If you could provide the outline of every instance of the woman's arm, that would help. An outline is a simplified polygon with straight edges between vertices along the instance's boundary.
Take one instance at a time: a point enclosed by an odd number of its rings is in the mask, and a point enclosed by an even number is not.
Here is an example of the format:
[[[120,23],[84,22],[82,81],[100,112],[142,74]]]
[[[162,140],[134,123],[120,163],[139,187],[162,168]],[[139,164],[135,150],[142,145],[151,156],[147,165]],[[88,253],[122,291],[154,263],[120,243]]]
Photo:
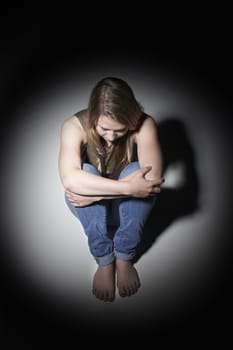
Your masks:
[[[160,146],[157,133],[157,127],[155,122],[152,117],[145,118],[145,120],[136,136],[137,147],[138,153],[138,160],[141,167],[147,166],[151,166],[153,168],[146,174],[145,178],[149,180],[161,178],[162,174],[162,155]]]
[[[118,195],[141,197],[146,197],[154,191],[153,189],[157,184],[162,182],[162,179],[152,180],[146,180],[144,177],[151,168],[146,166],[140,169],[136,170],[133,179],[122,181],[109,179],[95,175],[81,169],[81,146],[85,138],[84,132],[81,127],[77,123],[75,117],[72,117],[64,122],[61,132],[61,142],[59,156],[59,172],[61,179],[61,181],[65,189],[73,193],[83,196],[92,196],[96,197],[111,196],[120,196]]]

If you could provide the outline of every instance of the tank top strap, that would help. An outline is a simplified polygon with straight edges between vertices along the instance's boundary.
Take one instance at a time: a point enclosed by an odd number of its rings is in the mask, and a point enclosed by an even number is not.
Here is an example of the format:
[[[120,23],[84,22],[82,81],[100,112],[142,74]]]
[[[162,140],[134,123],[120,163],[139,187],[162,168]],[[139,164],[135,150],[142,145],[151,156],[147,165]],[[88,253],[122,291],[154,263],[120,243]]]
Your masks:
[[[84,109],[80,111],[78,111],[78,112],[74,114],[79,120],[84,130],[86,130],[87,122],[88,113],[88,109]]]

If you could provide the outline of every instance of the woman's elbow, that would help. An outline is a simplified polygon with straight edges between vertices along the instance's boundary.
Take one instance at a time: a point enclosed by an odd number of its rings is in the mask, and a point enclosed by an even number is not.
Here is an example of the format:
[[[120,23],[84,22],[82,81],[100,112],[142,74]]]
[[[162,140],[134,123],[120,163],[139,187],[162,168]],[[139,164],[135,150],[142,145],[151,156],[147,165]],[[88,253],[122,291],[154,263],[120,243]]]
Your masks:
[[[65,191],[69,191],[71,192],[78,193],[78,188],[77,183],[76,185],[72,176],[63,176],[61,179],[63,187],[64,187]]]

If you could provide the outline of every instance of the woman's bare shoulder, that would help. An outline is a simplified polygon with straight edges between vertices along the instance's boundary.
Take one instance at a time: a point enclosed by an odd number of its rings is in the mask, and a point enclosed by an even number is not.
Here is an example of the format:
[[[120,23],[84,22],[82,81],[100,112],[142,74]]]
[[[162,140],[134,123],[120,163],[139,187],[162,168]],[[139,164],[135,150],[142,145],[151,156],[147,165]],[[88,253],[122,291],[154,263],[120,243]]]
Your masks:
[[[157,127],[156,121],[155,120],[151,115],[145,114],[145,118],[142,124],[142,127],[147,127],[147,128],[152,126],[153,127]]]
[[[144,119],[140,127],[140,128],[137,132],[135,136],[137,143],[137,141],[139,137],[144,137],[147,135],[153,134],[155,133],[157,129],[157,125],[155,119],[151,116],[146,114]]]
[[[63,121],[62,126],[64,127],[77,128],[81,128],[82,130],[82,126],[79,120],[76,116],[77,115],[72,115],[68,117]]]
[[[83,141],[87,140],[86,139],[86,133],[82,125],[76,115],[73,115],[68,117],[63,121],[62,126],[62,134],[71,134],[75,135],[75,134],[80,137],[82,137]]]

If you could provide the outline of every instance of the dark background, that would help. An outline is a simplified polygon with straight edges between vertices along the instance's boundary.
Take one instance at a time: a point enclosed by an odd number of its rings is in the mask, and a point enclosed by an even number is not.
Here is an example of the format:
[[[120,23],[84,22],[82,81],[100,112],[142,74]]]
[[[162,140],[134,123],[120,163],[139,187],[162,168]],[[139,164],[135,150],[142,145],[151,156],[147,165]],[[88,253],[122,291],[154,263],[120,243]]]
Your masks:
[[[0,27],[1,38],[0,85],[1,123],[0,153],[2,167],[8,156],[3,143],[10,136],[17,110],[26,96],[30,96],[31,91],[39,91],[41,83],[56,76],[57,72],[64,71],[74,63],[93,66],[104,56],[121,58],[131,56],[145,65],[159,64],[172,72],[188,77],[208,89],[208,96],[213,104],[217,101],[218,107],[223,109],[223,121],[227,128],[226,141],[231,145],[232,81],[231,26],[229,15],[229,9],[196,7],[173,7],[161,8],[144,3],[143,7],[132,3],[126,8],[122,2],[78,5],[77,8],[65,8],[60,5],[50,9],[37,5],[30,6],[18,5],[2,11]],[[105,325],[83,317],[79,319],[50,303],[34,292],[29,292],[26,285],[22,285],[6,263],[7,259],[4,255],[4,248],[1,249],[1,313],[0,324],[2,336],[0,341],[10,344],[57,345],[80,344],[80,340],[86,331],[86,340],[97,340],[100,336],[109,345],[105,338],[110,336],[121,346],[123,337],[128,336],[132,342],[139,337],[152,338],[155,344],[186,344],[187,348],[196,344],[208,345],[213,344],[220,346],[228,342],[232,342],[232,311],[231,224],[230,219],[223,228],[226,249],[226,253],[222,260],[222,265],[213,284],[215,288],[209,288],[199,305],[190,306],[189,310],[181,310],[176,320],[172,319],[155,326],[152,315],[148,315],[148,324],[142,324],[137,319],[126,325],[119,320]],[[2,234],[7,234],[7,229],[3,227]],[[2,184],[5,191],[9,184]],[[231,194],[231,184],[229,184],[229,197]]]

